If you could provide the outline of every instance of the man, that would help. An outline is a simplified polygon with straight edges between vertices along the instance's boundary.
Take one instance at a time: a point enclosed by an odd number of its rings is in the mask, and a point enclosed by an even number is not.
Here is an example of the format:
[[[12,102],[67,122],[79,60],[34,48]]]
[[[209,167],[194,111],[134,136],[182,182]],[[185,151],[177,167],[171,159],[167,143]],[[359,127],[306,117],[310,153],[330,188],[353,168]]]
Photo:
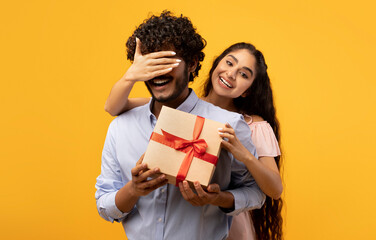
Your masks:
[[[141,163],[145,151],[151,134],[163,105],[221,122],[228,122],[236,131],[236,135],[243,144],[252,154],[256,155],[255,149],[251,142],[249,126],[242,119],[240,115],[221,109],[199,99],[193,91],[188,88],[188,82],[198,74],[204,55],[202,51],[205,46],[205,41],[196,31],[189,19],[183,16],[177,17],[173,16],[168,12],[164,12],[159,16],[153,16],[140,25],[129,39],[127,43],[129,59],[136,61],[133,57],[164,50],[172,50],[180,60],[179,64],[173,68],[161,67],[158,74],[149,76],[150,81],[145,82],[152,96],[152,100],[148,104],[131,110],[121,115],[110,124],[103,151],[101,175],[97,178],[96,195],[98,212],[105,219],[109,221],[121,221],[129,239],[226,239],[231,216],[249,208],[261,207],[265,197],[243,164],[234,159],[232,155],[224,150],[221,152],[212,181],[205,192],[197,181],[194,185],[196,192],[192,191],[186,181],[181,182],[178,187],[168,184],[163,174],[157,178],[149,178],[156,173],[159,173],[159,169],[147,169],[146,165]],[[136,37],[142,41],[141,48]]]

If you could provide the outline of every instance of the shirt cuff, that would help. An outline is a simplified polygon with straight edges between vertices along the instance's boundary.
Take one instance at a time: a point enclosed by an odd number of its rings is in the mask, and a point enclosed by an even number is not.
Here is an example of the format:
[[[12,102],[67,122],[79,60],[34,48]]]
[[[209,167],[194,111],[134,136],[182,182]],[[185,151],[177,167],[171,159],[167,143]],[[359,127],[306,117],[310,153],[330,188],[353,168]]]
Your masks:
[[[264,203],[266,197],[265,195],[261,190],[257,191],[246,187],[244,188],[230,190],[226,190],[235,196],[234,197],[234,209],[222,209],[227,215],[234,216],[239,214],[244,211],[261,208]]]
[[[98,209],[100,215],[105,219],[111,222],[115,221],[120,222],[123,218],[129,214],[130,213],[124,213],[120,210],[117,207],[115,203],[115,198],[117,191],[108,194],[101,197],[103,198],[101,202],[103,204],[99,204]]]

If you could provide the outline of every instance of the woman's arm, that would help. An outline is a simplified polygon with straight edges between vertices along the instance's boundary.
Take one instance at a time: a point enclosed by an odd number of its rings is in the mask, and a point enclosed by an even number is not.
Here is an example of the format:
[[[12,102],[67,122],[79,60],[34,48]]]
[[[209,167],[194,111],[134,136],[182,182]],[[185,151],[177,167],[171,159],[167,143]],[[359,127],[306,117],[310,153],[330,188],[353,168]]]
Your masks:
[[[179,65],[180,59],[171,58],[177,54],[172,51],[165,51],[155,52],[144,55],[141,52],[141,41],[136,37],[136,48],[133,63],[121,79],[115,83],[105,104],[105,110],[113,116],[118,115],[123,112],[138,106],[146,104],[149,100],[148,98],[142,98],[128,99],[129,95],[134,84],[138,81],[147,81],[156,77],[166,74]]]
[[[227,141],[223,140],[222,145],[225,149],[232,153],[235,158],[240,161],[244,163],[252,175],[262,191],[271,198],[275,199],[279,199],[281,195],[283,189],[282,182],[277,165],[273,157],[261,157],[258,159],[249,152],[236,137],[234,129],[227,123],[225,128],[219,131],[220,137],[229,139]]]
[[[281,195],[283,190],[282,181],[280,176],[279,171],[274,158],[272,157],[261,157],[257,159],[253,156],[249,156],[245,164],[247,168],[255,179],[260,188],[265,194],[274,199],[279,199]]]
[[[124,75],[119,81],[115,83],[111,90],[110,94],[107,99],[105,105],[105,111],[109,113],[110,115],[115,116],[120,114],[133,108],[146,104],[150,99],[148,98],[129,98],[129,95],[134,85],[135,81],[130,81],[126,79]]]

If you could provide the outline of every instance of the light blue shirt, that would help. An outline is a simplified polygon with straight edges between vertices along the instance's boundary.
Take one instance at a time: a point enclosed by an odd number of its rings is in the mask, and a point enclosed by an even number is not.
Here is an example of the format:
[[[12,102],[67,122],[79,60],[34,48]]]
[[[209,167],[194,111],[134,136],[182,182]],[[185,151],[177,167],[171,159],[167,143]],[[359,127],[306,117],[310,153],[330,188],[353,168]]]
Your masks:
[[[146,196],[140,197],[133,209],[128,213],[123,213],[115,206],[115,195],[126,183],[132,179],[131,170],[136,164],[140,157],[146,150],[150,137],[157,120],[150,110],[152,101],[149,104],[133,109],[115,118],[110,124],[104,146],[102,157],[101,174],[97,177],[96,192],[97,208],[100,215],[107,221],[121,221],[129,240],[172,239],[193,239],[198,240],[225,239],[228,234],[229,224],[232,218],[231,216],[247,209],[260,208],[265,200],[265,196],[260,189],[244,165],[235,159],[229,152],[222,150],[211,182],[219,184],[222,191],[228,191],[233,194],[236,208],[228,211],[212,205],[206,205],[201,207],[193,206],[182,197],[178,187],[168,184],[155,190]],[[251,140],[251,133],[249,127],[240,114],[227,111],[199,99],[192,90],[190,95],[177,109],[224,123],[228,122],[235,130],[237,137],[250,152],[257,157],[255,148]]]

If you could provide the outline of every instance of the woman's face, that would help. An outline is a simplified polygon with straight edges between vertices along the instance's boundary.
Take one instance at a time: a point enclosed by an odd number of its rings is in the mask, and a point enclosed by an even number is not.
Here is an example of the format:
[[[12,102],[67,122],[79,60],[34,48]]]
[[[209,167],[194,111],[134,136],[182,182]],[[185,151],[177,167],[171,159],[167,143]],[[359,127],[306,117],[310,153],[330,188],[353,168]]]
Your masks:
[[[217,95],[228,98],[236,98],[240,96],[250,87],[254,80],[256,74],[255,69],[256,59],[247,49],[242,49],[231,52],[227,55],[221,60],[216,68],[213,72],[211,79],[214,91]]]

